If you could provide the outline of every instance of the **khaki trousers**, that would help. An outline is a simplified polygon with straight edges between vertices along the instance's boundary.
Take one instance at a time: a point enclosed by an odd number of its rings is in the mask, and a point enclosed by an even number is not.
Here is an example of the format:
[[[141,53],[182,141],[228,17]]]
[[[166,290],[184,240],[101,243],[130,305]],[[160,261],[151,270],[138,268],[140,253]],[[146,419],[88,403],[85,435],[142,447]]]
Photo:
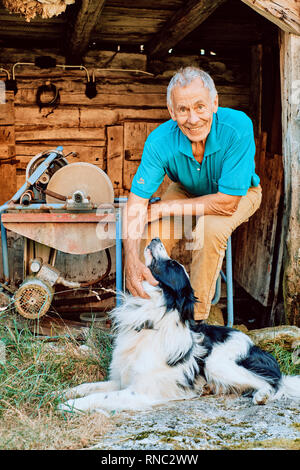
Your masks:
[[[192,249],[192,260],[190,272],[191,283],[198,301],[195,306],[195,320],[208,319],[212,300],[214,296],[217,278],[221,269],[228,238],[236,228],[254,214],[261,204],[262,191],[260,186],[250,188],[245,196],[241,198],[236,212],[232,216],[210,215],[190,217],[173,216],[157,220],[147,225],[141,243],[141,259],[145,246],[155,237],[160,237],[170,257],[172,249],[176,242],[184,236],[188,241],[185,249]],[[195,197],[188,193],[180,183],[171,183],[161,199],[165,201]]]

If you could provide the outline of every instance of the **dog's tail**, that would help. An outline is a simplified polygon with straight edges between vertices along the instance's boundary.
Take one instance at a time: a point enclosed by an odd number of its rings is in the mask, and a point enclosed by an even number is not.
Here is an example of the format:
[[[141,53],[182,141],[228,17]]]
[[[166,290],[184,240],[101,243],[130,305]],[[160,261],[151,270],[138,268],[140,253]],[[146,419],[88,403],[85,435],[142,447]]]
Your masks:
[[[274,399],[288,398],[298,400],[300,400],[300,375],[291,376],[283,375],[280,382],[279,388],[276,393],[274,397]]]

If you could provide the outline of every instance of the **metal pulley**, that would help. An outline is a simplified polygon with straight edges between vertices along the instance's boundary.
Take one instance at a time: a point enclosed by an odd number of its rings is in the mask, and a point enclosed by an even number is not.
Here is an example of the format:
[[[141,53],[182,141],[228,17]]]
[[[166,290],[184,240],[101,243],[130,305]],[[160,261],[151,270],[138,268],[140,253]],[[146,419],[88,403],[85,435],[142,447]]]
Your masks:
[[[29,204],[34,198],[41,199],[45,202],[45,196],[44,192],[52,176],[60,169],[68,164],[68,162],[64,156],[64,154],[55,150],[55,152],[57,155],[55,159],[52,162],[35,182],[32,187],[31,191],[27,191],[22,196],[20,202],[23,204],[25,200],[25,205]],[[50,153],[54,151],[54,150],[48,150],[50,151],[41,152],[31,159],[27,166],[26,171],[26,182],[30,177],[41,164],[46,160]],[[28,194],[31,192],[32,195]]]

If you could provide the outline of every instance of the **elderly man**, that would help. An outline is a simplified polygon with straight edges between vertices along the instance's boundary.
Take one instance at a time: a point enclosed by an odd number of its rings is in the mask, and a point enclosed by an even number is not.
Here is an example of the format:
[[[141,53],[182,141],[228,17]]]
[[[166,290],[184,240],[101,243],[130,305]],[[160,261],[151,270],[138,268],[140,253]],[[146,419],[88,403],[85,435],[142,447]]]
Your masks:
[[[195,312],[195,320],[202,320],[208,318],[217,278],[221,268],[228,239],[234,229],[249,218],[260,207],[261,197],[260,179],[255,173],[255,145],[252,122],[243,112],[227,108],[218,107],[218,97],[213,80],[207,73],[195,67],[186,67],[175,74],[169,84],[167,92],[167,104],[171,119],[161,125],[150,134],[145,144],[141,162],[133,180],[124,221],[125,274],[127,288],[135,296],[148,297],[142,286],[142,281],[146,280],[154,285],[158,284],[144,264],[140,254],[147,239],[158,235],[162,240],[169,254],[175,242],[182,234],[181,216],[193,220],[192,247],[191,282],[198,300]],[[163,181],[166,173],[172,181],[159,203],[148,206],[149,199]]]

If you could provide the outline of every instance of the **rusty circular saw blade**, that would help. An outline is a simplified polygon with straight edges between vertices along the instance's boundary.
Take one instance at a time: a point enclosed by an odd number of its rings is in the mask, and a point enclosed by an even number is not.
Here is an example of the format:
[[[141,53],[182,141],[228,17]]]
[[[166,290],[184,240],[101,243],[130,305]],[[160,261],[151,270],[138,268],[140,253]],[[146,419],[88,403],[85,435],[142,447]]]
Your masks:
[[[51,178],[48,184],[47,189],[53,192],[70,198],[75,191],[82,191],[86,197],[90,196],[90,201],[94,204],[98,205],[103,204],[112,204],[114,201],[114,193],[113,186],[108,176],[103,170],[92,164],[85,162],[75,162],[67,165],[58,170]],[[46,201],[48,204],[61,203],[61,200],[47,194],[46,197]]]

